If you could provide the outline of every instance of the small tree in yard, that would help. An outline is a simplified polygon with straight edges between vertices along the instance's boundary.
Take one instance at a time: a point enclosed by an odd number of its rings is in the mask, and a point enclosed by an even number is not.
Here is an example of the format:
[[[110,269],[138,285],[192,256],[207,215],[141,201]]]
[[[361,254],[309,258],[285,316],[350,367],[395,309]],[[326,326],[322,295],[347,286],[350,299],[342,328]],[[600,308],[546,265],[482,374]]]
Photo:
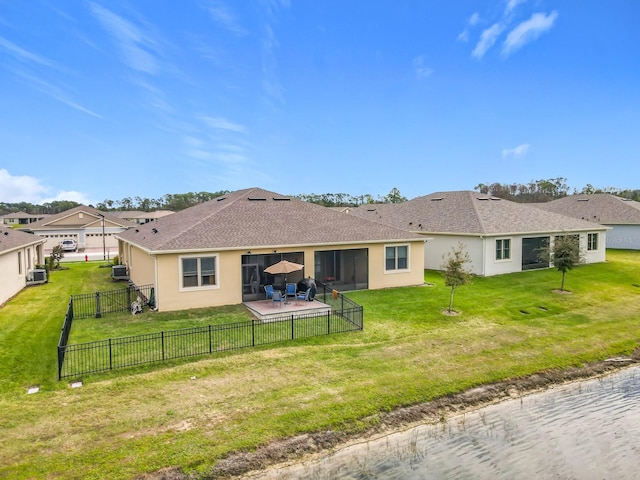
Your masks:
[[[584,254],[580,248],[578,235],[563,235],[556,236],[552,244],[542,249],[539,255],[541,259],[552,264],[556,269],[562,273],[562,278],[560,291],[564,291],[565,279],[566,272],[572,269],[576,266],[585,263],[585,259]]]
[[[52,263],[54,262],[56,263],[51,265],[52,268],[59,268],[61,259],[64,257],[64,253],[61,246],[57,245],[53,247],[50,257],[52,258]]]
[[[445,283],[445,285],[451,287],[449,307],[447,312],[451,313],[455,289],[456,287],[466,285],[469,281],[471,274],[468,270],[465,269],[465,264],[470,262],[470,257],[463,244],[459,243],[457,248],[453,247],[446,257],[443,255],[444,262],[441,266]]]

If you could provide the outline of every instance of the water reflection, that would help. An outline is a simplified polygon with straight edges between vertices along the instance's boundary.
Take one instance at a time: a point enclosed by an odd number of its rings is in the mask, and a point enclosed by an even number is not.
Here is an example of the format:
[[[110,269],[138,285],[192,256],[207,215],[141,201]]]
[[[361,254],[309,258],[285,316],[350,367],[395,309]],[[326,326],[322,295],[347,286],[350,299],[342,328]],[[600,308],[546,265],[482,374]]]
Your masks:
[[[264,479],[400,479],[404,480],[445,479],[634,479],[640,476],[640,367],[632,367],[603,378],[555,388],[546,392],[508,401],[457,417],[437,425],[424,425],[377,440],[345,448],[314,461],[263,473],[253,478]]]

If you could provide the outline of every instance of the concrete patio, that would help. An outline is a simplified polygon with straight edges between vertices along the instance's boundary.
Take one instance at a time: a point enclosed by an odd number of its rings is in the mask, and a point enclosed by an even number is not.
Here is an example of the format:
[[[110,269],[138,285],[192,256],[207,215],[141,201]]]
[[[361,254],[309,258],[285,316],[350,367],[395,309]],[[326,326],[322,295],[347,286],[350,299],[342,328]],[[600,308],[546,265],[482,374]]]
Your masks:
[[[325,314],[331,311],[331,306],[315,300],[311,301],[300,301],[290,300],[288,304],[284,302],[278,303],[268,300],[263,300],[247,302],[242,302],[260,321],[267,321],[279,318],[292,316],[297,317],[313,314]]]

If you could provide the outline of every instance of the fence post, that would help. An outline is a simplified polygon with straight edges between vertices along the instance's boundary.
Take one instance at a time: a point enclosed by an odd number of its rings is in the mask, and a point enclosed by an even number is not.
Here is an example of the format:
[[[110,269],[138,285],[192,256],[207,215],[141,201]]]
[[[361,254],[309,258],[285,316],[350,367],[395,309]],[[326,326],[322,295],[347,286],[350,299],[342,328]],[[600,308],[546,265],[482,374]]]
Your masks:
[[[255,319],[252,319],[252,347],[255,347]]]
[[[59,344],[58,349],[58,380],[60,381],[62,377],[62,366],[63,364],[61,350],[63,347],[62,348]]]
[[[209,353],[212,353],[212,329],[210,324],[208,325],[209,343]]]
[[[96,292],[96,314],[95,318],[101,318],[101,314],[100,295],[100,291]]]
[[[164,338],[164,331],[162,331],[161,334],[162,356],[162,360],[166,359],[165,358]]]
[[[331,313],[329,309],[327,312],[327,334],[328,336],[331,332],[330,327],[330,317]]]
[[[291,338],[292,340],[295,339],[294,328],[294,316],[292,313],[291,318]]]
[[[109,340],[109,369],[111,370],[113,369],[112,362],[112,341],[110,337]]]

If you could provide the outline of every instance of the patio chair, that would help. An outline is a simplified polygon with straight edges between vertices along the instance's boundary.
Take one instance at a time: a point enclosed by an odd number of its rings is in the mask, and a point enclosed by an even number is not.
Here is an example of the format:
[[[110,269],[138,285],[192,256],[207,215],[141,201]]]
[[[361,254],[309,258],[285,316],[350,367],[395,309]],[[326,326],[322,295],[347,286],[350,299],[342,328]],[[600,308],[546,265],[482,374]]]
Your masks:
[[[272,302],[275,303],[277,302],[281,308],[283,302],[285,301],[285,298],[279,290],[273,290],[272,295]]]
[[[272,298],[274,290],[273,285],[265,285],[264,287],[267,300]]]
[[[309,288],[304,292],[297,292],[296,297],[296,304],[300,301],[305,301],[303,302],[311,301],[309,297],[310,297],[311,289]]]
[[[297,285],[294,283],[288,283],[286,284],[285,297],[285,301],[288,301],[288,298],[291,297],[295,299],[297,294]]]

